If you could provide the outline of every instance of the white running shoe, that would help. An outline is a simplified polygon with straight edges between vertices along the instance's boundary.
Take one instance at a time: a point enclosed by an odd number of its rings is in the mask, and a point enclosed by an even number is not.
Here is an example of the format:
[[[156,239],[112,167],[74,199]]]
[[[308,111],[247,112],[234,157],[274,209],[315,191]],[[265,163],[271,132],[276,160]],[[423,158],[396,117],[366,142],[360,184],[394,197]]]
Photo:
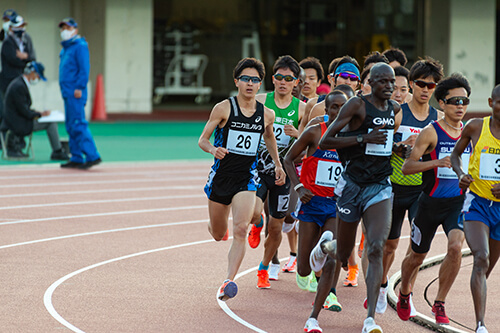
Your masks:
[[[321,237],[316,245],[313,249],[310,254],[310,263],[311,269],[315,272],[320,272],[323,267],[325,263],[327,258],[327,254],[322,250],[322,242],[333,241],[333,232],[326,230],[321,236]]]
[[[367,317],[369,318],[365,319],[362,331],[362,333],[383,333],[383,332],[380,326],[376,324],[373,318],[371,317]]]
[[[412,318],[416,316],[417,314],[417,312],[413,303],[412,297],[412,293],[411,292],[409,297],[410,307],[411,307],[410,310],[411,310],[410,313],[410,318]]]
[[[488,331],[485,326],[479,326],[476,331],[476,333],[488,333]]]
[[[287,223],[283,222],[282,228],[282,232],[287,233],[288,233],[294,229],[296,221],[292,222],[294,223]]]
[[[311,333],[321,333],[323,332],[318,323],[317,319],[313,318],[309,318],[306,323],[304,328],[304,332]]]
[[[297,260],[296,256],[294,256],[290,255],[288,262],[286,263],[282,269],[283,272],[287,272],[291,273],[296,272],[296,266]]]
[[[278,276],[281,268],[280,265],[281,264],[275,264],[271,263],[269,269],[269,280],[274,280],[274,281],[278,280]]]
[[[377,300],[376,309],[376,313],[382,314],[385,313],[385,312],[387,308],[387,297],[388,287],[390,286],[388,286],[384,288],[382,287],[380,288],[379,295]]]
[[[299,233],[299,222],[300,221],[296,220],[295,227],[296,232]]]

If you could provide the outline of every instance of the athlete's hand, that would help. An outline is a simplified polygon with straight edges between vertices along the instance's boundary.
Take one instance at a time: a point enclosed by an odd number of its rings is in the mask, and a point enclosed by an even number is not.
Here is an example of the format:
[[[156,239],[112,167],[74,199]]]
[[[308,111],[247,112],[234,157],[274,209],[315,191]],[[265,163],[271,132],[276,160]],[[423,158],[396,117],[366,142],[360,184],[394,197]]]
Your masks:
[[[211,151],[210,152],[214,157],[218,159],[222,159],[229,153],[227,149],[222,147],[213,147]]]
[[[498,183],[493,185],[491,190],[494,197],[498,199],[500,199],[500,183]]]
[[[414,134],[410,136],[405,140],[400,143],[404,144],[409,145],[412,147],[414,146],[416,139],[418,135],[416,134]]]
[[[298,138],[299,134],[298,130],[292,125],[288,124],[284,126],[284,133],[289,136],[291,137]]]
[[[452,167],[451,163],[450,156],[447,156],[441,159],[437,160],[437,167],[445,167],[450,168]]]
[[[370,133],[362,135],[365,143],[381,144],[385,144],[387,140],[387,133],[388,132],[380,130],[386,125],[382,125],[382,126],[375,127]]]
[[[79,89],[75,89],[74,92],[74,97],[78,99],[82,97],[82,91]]]
[[[395,144],[393,148],[393,152],[399,156],[405,159],[409,157],[411,153],[412,148],[410,145],[404,144],[402,142],[398,144]]]
[[[459,187],[464,190],[468,190],[467,189],[474,180],[471,175],[463,173],[459,178]],[[500,189],[499,187],[498,192],[500,195]]]
[[[310,201],[314,195],[313,194],[311,191],[302,186],[302,187],[299,188],[297,192],[301,201],[301,202],[306,203]]]
[[[286,174],[282,167],[283,166],[276,166],[275,169],[275,173],[276,177],[275,184],[279,186],[284,185],[286,180]]]

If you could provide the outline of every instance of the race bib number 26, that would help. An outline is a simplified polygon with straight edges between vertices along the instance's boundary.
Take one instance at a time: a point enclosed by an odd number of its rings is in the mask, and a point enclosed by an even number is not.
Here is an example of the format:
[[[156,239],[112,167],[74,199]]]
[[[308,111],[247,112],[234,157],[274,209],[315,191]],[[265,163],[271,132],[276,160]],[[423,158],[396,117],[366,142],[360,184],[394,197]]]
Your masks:
[[[256,155],[258,150],[259,146],[260,133],[247,132],[234,130],[229,130],[228,134],[227,143],[227,148],[229,152],[241,155],[250,156]]]

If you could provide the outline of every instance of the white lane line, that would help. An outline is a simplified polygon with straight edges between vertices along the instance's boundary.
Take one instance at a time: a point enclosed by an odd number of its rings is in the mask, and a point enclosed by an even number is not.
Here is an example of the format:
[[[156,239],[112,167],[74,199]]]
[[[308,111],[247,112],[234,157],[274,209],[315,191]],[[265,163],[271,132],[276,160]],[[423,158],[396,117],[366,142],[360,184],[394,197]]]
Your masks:
[[[194,206],[174,207],[169,208],[149,209],[128,211],[123,211],[103,213],[88,214],[80,215],[67,216],[53,217],[34,219],[17,220],[15,221],[1,222],[0,225],[10,225],[15,224],[30,223],[61,220],[72,219],[88,218],[108,216],[135,214],[170,211],[183,210],[202,209],[206,209],[208,205],[203,205]]]
[[[81,269],[73,272],[61,278],[52,284],[46,291],[44,295],[44,304],[47,310],[51,316],[63,325],[74,332],[83,333],[85,332],[70,323],[63,318],[55,309],[52,303],[52,296],[57,287],[69,279],[77,275],[92,269],[98,267],[111,263],[144,255],[158,252],[168,250],[195,245],[203,244],[212,242],[216,242],[212,239],[208,240],[198,241],[194,242],[181,244],[167,247],[150,250],[136,253],[116,258],[105,261],[88,266]]]
[[[203,194],[196,194],[194,195],[176,195],[170,196],[148,197],[112,199],[102,200],[78,201],[74,202],[52,203],[46,203],[27,205],[0,207],[0,210],[25,209],[28,208],[50,207],[63,206],[81,205],[111,203],[128,202],[150,201],[155,200],[170,200],[192,198],[196,198],[207,197]]]
[[[29,241],[11,244],[0,246],[0,250],[3,249],[11,248],[20,246],[29,245],[59,240],[74,238],[96,235],[104,234],[109,233],[147,229],[173,226],[194,224],[201,223],[206,223],[210,220],[206,219],[204,220],[198,220],[178,222],[174,222],[162,224],[140,226],[123,228],[105,230],[83,233],[67,235],[48,238],[40,239]]]
[[[0,195],[0,198],[26,197],[45,196],[65,195],[84,194],[112,193],[117,192],[132,192],[149,191],[172,190],[187,190],[200,189],[200,185],[192,185],[190,186],[162,186],[158,187],[122,188],[115,189],[91,190],[71,191],[49,192],[42,192],[34,193],[32,192],[28,193],[12,194]]]
[[[201,180],[206,180],[206,176],[201,177],[175,177],[170,179],[168,178],[155,178],[133,179],[120,180],[90,181],[59,182],[40,183],[18,184],[14,184],[0,185],[0,188],[14,188],[37,187],[62,186],[70,185],[73,186],[83,185],[102,184],[113,184],[134,183],[157,182],[180,181],[184,182],[188,181]]]

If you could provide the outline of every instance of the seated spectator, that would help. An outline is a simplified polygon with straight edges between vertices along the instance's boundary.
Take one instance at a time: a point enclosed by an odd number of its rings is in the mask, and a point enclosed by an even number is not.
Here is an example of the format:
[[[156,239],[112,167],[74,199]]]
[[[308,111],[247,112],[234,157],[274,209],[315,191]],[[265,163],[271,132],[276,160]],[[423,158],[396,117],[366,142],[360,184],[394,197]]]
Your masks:
[[[8,156],[15,157],[25,157],[26,155],[22,153],[23,137],[29,135],[34,131],[46,130],[52,149],[51,160],[69,160],[68,156],[62,148],[58,133],[57,124],[54,122],[39,122],[38,118],[50,115],[50,111],[39,112],[31,109],[32,102],[29,89],[30,85],[38,83],[40,79],[47,81],[43,74],[44,70],[44,66],[38,62],[29,62],[26,67],[23,74],[12,81],[6,90],[4,102],[4,115],[0,129],[3,133],[9,129],[12,133],[7,144]]]

